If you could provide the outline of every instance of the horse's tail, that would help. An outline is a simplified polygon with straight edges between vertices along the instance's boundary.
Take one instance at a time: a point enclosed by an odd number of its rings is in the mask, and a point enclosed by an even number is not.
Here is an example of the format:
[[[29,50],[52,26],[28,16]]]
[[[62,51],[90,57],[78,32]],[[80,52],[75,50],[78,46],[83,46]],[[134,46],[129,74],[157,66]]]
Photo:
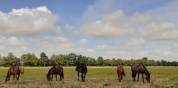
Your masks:
[[[61,75],[61,76],[64,80],[64,72],[62,70]]]
[[[132,78],[134,78],[136,74],[134,73],[136,72],[132,71]]]
[[[7,75],[5,81],[6,82],[10,80],[10,72],[8,70]]]
[[[87,74],[88,68],[87,70],[87,66],[85,66],[86,72]]]
[[[125,72],[124,69],[122,73],[123,75],[124,76],[125,76]]]
[[[23,74],[24,74],[24,67],[21,67],[20,69],[20,73]]]

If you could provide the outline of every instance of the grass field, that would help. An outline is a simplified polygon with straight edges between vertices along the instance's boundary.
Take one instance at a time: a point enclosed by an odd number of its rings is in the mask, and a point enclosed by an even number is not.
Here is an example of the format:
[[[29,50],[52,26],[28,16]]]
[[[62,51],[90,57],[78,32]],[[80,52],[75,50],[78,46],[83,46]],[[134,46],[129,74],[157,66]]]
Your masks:
[[[132,81],[130,67],[124,67],[125,71],[126,71],[126,75],[121,83],[118,82],[116,74],[116,67],[88,67],[88,71],[87,78],[86,82],[83,82],[77,81],[77,74],[74,69],[74,67],[64,67],[64,74],[65,78],[64,81],[58,81],[48,82],[46,79],[46,74],[49,68],[47,67],[25,67],[25,72],[21,77],[19,81],[13,81],[13,80],[7,83],[4,83],[4,81],[6,74],[8,68],[0,67],[0,88],[178,88],[178,67],[159,67],[153,66],[155,67],[148,67],[149,70],[151,74],[151,83],[142,83],[141,79],[141,77],[139,82],[134,82]]]

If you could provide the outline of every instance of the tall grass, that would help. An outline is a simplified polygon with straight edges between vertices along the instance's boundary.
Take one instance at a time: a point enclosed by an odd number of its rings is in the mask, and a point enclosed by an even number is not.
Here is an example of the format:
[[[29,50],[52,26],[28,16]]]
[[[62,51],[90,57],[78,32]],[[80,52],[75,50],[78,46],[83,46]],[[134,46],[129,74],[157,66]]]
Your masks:
[[[151,88],[178,88],[178,67],[171,67],[165,66],[167,67],[158,66],[160,67],[154,66],[148,67],[149,72],[150,70],[151,76],[151,83],[142,83],[141,78],[140,76],[140,82],[134,82],[132,81],[130,67],[124,67],[126,74],[126,75],[121,83],[118,82],[116,72],[116,67],[110,67],[106,66],[104,67],[88,67],[87,79],[86,82],[83,82],[77,81],[77,74],[75,71],[75,67],[64,67],[64,71],[65,77],[64,81],[58,81],[48,82],[46,79],[46,74],[49,68],[50,67],[25,67],[25,72],[21,77],[19,81],[11,81],[7,83],[4,83],[4,81],[8,68],[0,67],[0,88]]]

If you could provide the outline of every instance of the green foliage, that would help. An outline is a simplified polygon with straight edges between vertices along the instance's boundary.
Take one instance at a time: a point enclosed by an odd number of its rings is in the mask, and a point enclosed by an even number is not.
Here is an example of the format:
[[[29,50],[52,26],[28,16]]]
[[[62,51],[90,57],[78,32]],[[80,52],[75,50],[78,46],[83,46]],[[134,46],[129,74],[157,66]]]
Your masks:
[[[48,66],[49,64],[49,60],[47,55],[43,52],[40,54],[40,60],[39,58],[38,65],[41,66]]]
[[[33,54],[29,53],[26,53],[28,54],[23,54],[21,57],[21,59],[24,63],[24,65],[29,66],[37,66],[38,64],[38,58],[34,55],[36,54],[31,53]]]
[[[174,61],[168,61],[162,60],[160,61],[150,60],[146,57],[144,57],[140,59],[120,59],[122,58],[105,59],[101,56],[100,56],[96,59],[94,58],[81,55],[78,55],[74,53],[66,54],[67,55],[61,54],[53,54],[49,59],[48,57],[43,51],[40,55],[39,60],[38,58],[35,54],[31,53],[23,54],[21,57],[21,59],[24,63],[25,66],[46,66],[58,64],[58,65],[69,66],[75,66],[77,62],[84,63],[90,66],[113,66],[122,65],[129,66],[135,63],[142,63],[148,66],[178,66],[178,62]],[[8,66],[14,63],[15,63],[19,60],[15,55],[14,57],[13,53],[9,53],[7,56],[1,57],[0,55],[0,65],[3,66]]]
[[[1,65],[4,66],[9,66],[18,62],[20,60],[15,56],[12,54],[14,53],[7,53],[9,54],[5,57],[2,57],[1,61]]]
[[[57,64],[62,65],[64,65],[64,57],[60,55],[57,55],[53,54],[50,59],[50,64],[53,65]]]
[[[97,65],[98,65],[102,66],[104,63],[103,57],[99,56],[97,59]]]

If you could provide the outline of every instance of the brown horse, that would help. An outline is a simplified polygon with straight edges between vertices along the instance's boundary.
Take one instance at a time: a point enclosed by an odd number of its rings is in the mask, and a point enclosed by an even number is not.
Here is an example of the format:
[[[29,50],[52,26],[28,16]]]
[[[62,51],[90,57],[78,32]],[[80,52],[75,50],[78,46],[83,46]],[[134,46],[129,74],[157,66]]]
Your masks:
[[[119,82],[121,82],[121,81],[123,77],[124,75],[125,77],[125,74],[123,66],[119,65],[117,67],[117,73]]]
[[[11,75],[13,75],[13,79],[16,80],[14,79],[19,80],[20,75],[24,73],[24,69],[22,68],[18,65],[12,65],[9,69],[7,73],[7,75],[5,81],[6,82],[10,80]]]
[[[87,68],[86,64],[81,63],[83,64],[77,63],[76,69],[75,69],[78,73],[78,81],[79,79],[80,74],[81,72],[81,77],[83,79],[81,79],[83,83],[85,81],[85,77],[87,72]]]
[[[46,76],[48,81],[52,81],[53,80],[53,76],[54,74],[57,82],[57,75],[61,76],[60,77],[60,80],[64,79],[64,76],[63,67],[59,66],[52,66],[54,67],[50,68]]]
[[[142,79],[144,83],[144,74],[145,74],[147,82],[150,82],[150,74],[148,70],[147,69],[144,64],[133,64],[131,67],[132,75],[134,82],[135,80],[136,74],[138,76],[138,80],[136,81],[139,81],[139,74],[142,74]]]

